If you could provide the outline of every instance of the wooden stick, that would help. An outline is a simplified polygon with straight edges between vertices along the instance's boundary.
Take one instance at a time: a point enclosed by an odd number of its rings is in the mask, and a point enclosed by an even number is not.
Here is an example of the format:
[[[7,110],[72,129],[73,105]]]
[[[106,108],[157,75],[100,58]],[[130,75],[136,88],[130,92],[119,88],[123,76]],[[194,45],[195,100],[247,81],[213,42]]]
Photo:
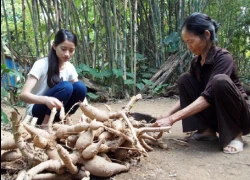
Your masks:
[[[54,119],[57,112],[55,106],[53,109],[52,107],[51,113],[47,124],[48,128],[47,126],[48,130],[48,132],[52,132],[53,130],[52,126],[53,124]]]
[[[125,111],[126,112],[127,112],[133,107],[134,103],[141,99],[142,99],[142,95],[141,94],[137,94],[137,95],[132,97],[128,104],[126,105],[124,109]]]
[[[36,123],[37,123],[38,119],[37,117],[33,117],[30,124],[31,126],[35,127]]]
[[[62,106],[60,110],[60,116],[59,117],[62,122],[66,116],[65,115],[65,108]]]
[[[31,117],[30,115],[25,115],[27,116],[23,119],[22,123],[28,123],[30,121]]]
[[[171,128],[171,126],[167,126],[165,127],[144,127],[137,130],[137,134],[138,136],[142,134],[144,132],[160,132],[165,131],[163,132],[167,131],[168,133]]]
[[[125,112],[122,112],[121,115],[128,125],[129,129],[130,128],[132,135],[132,136],[134,140],[134,146],[138,141],[138,140],[135,129],[134,128],[129,120],[126,115]]]

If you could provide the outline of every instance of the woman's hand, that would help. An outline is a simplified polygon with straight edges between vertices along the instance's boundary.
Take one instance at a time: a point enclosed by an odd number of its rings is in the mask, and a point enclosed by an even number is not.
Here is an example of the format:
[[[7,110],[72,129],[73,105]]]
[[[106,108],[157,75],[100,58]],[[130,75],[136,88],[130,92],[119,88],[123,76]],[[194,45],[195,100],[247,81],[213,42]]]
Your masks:
[[[172,126],[173,124],[173,122],[171,116],[167,116],[169,117],[165,117],[157,120],[153,125],[155,127],[161,127]]]
[[[51,109],[55,107],[57,108],[55,109],[61,109],[61,108],[63,105],[64,104],[57,99],[58,98],[45,96],[45,105],[50,109]]]

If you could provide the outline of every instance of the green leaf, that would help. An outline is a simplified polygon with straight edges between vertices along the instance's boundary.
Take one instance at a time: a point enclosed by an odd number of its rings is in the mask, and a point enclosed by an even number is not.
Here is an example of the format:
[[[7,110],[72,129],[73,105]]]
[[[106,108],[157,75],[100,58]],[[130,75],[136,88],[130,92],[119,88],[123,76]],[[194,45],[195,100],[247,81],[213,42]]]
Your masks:
[[[83,73],[82,72],[81,68],[77,67],[75,67],[77,73],[79,74]]]
[[[112,69],[112,71],[116,77],[116,78],[124,76],[123,75],[123,71],[120,69]]]
[[[7,116],[5,112],[4,113],[1,107],[1,121],[7,124],[9,121]]]
[[[176,52],[174,51],[178,50],[178,45],[180,38],[178,33],[176,32],[172,32],[174,33],[171,33],[168,37],[163,40],[163,43],[168,46],[168,47],[167,51],[170,52]]]
[[[147,59],[143,54],[137,53],[136,54],[136,58],[138,61],[147,60]]]
[[[134,83],[134,80],[132,79],[127,79],[129,80],[125,80],[124,83],[125,84],[130,85]]]
[[[1,99],[2,101],[4,97],[7,97],[8,99],[8,93],[4,87],[1,87]]]
[[[141,80],[146,84],[149,85],[153,85],[154,83],[152,81],[145,79]]]
[[[159,85],[155,87],[154,90],[156,92],[158,92],[162,87],[162,85]]]
[[[140,69],[141,68],[144,70],[148,69],[148,66],[144,65],[140,65]]]
[[[104,77],[102,73],[97,71],[96,69],[91,69],[90,72],[91,75],[95,77],[100,79]]]
[[[150,68],[147,70],[151,73],[155,73],[159,70],[156,68],[152,68],[154,67]]]
[[[92,69],[90,67],[85,64],[81,63],[83,64],[79,64],[79,66],[77,66],[78,69],[82,71],[88,72]]]
[[[139,90],[142,90],[144,88],[144,84],[142,83],[137,83],[136,86]]]
[[[180,37],[179,38],[179,34],[176,32],[172,32],[174,33],[171,33],[168,37],[163,40],[163,42],[165,45],[169,45],[169,44],[178,42]]]
[[[151,78],[152,76],[152,74],[150,73],[141,73],[142,77],[145,78]]]
[[[104,26],[101,30],[101,34],[106,34],[106,30]]]
[[[6,64],[1,64],[1,70],[4,69],[8,68],[7,67]]]
[[[129,72],[127,72],[126,75],[127,77],[134,78],[134,74]]]
[[[115,32],[116,28],[117,27],[113,26],[111,28],[112,32]]]
[[[87,92],[87,96],[88,96],[92,99],[96,99],[100,97],[99,95],[95,95],[95,94],[89,92],[88,94]]]
[[[112,76],[112,70],[108,70],[102,69],[101,73],[103,77],[107,77],[108,78]]]
[[[1,64],[1,76],[4,74],[9,74],[14,72],[15,71],[11,69],[6,66],[6,64]]]

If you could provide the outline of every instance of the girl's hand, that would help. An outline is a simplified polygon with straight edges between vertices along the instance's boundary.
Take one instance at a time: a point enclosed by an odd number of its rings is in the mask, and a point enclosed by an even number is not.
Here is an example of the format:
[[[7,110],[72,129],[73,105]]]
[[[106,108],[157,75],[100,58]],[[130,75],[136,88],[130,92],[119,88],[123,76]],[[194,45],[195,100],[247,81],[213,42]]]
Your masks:
[[[161,119],[159,119],[152,125],[155,127],[161,127],[172,126],[173,124],[171,116],[166,117]]]
[[[61,109],[61,108],[63,105],[63,103],[56,98],[52,97],[45,96],[46,100],[45,98],[45,105],[50,109],[54,108],[55,106],[56,108],[57,109]]]

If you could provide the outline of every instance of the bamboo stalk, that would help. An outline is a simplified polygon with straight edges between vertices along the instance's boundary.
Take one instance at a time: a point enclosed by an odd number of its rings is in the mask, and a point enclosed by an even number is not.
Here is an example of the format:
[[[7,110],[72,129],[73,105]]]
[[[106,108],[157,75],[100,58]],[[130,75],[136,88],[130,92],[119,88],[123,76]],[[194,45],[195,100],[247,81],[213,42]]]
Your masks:
[[[38,41],[37,30],[37,25],[36,21],[37,23],[35,7],[36,6],[35,3],[36,0],[32,0],[32,8],[28,0],[26,1],[28,6],[28,7],[31,17],[33,23],[32,24],[32,25],[34,32],[35,46],[36,44],[35,50],[36,48],[36,56],[39,57]]]
[[[10,49],[12,49],[12,45],[11,38],[10,30],[8,22],[8,18],[5,6],[5,1],[3,0],[1,0],[3,8],[6,26],[8,39],[9,41],[8,43],[10,47]],[[16,70],[16,65],[14,59],[14,57],[12,51],[10,51],[11,53],[11,57],[13,65],[13,69]]]
[[[134,62],[133,66],[134,70],[134,82],[133,91],[135,95],[136,93],[136,88],[137,78],[136,80],[137,74],[136,70],[137,68],[137,60],[136,56],[137,40],[137,34],[136,36],[137,28],[137,0],[135,0],[135,4],[134,7],[135,5],[134,9],[135,7],[134,12],[134,25],[133,23],[134,30],[134,34],[133,38],[134,44],[133,49],[134,47],[133,54],[134,52],[133,56]]]
[[[45,46],[42,30],[42,26],[40,16],[40,14],[39,7],[41,7],[37,5],[36,7],[37,15],[38,25],[39,29],[38,27],[39,30],[38,30],[40,38],[42,51],[43,55],[44,56],[46,52],[44,46]]]
[[[14,2],[15,1],[11,0],[12,10],[13,14],[13,18],[15,30],[15,34],[16,42],[17,46],[19,44],[19,40],[17,28],[16,14],[15,11]]]

